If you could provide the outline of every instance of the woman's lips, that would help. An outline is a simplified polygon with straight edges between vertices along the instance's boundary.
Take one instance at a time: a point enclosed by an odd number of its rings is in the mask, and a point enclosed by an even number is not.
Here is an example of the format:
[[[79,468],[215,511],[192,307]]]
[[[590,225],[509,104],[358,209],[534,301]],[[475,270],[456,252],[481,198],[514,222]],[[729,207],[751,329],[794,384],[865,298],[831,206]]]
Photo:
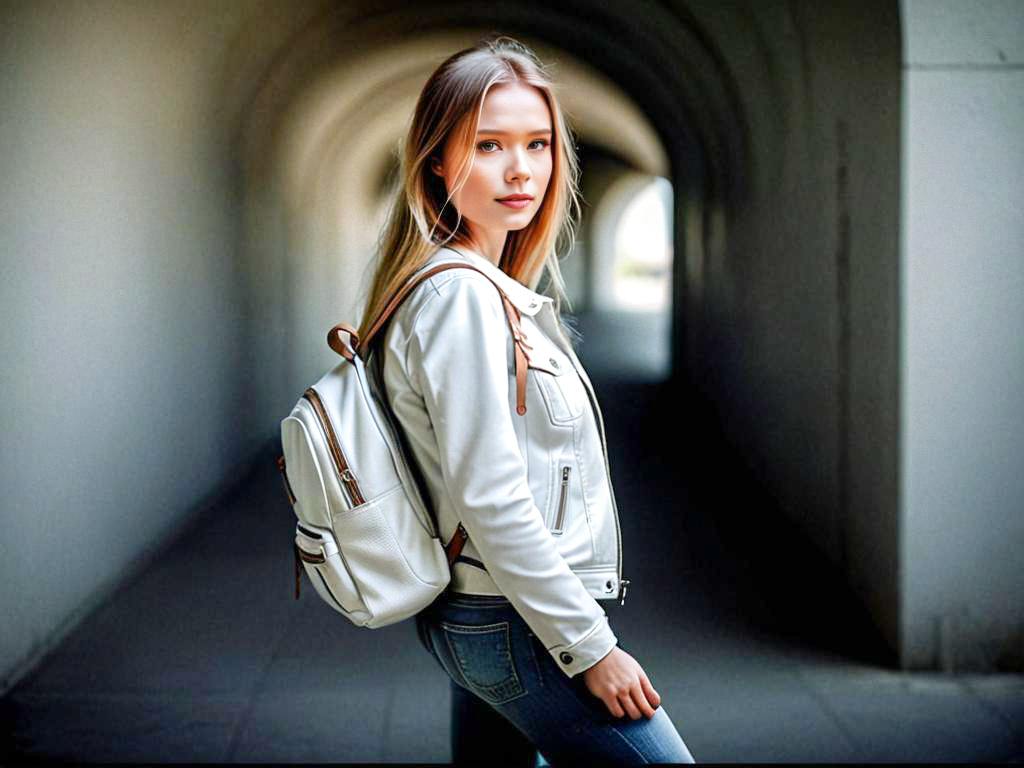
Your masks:
[[[521,198],[517,199],[499,199],[498,202],[511,208],[520,209],[527,207],[532,202],[532,198]]]

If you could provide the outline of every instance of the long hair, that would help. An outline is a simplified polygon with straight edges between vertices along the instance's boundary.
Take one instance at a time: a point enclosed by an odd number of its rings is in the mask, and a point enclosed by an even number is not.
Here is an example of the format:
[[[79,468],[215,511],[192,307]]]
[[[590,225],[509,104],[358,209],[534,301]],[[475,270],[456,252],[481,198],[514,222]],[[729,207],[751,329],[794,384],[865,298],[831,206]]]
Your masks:
[[[579,168],[573,137],[559,104],[554,82],[530,48],[509,37],[502,35],[482,39],[476,45],[453,54],[435,70],[423,87],[401,150],[396,188],[384,227],[377,242],[374,275],[358,332],[362,340],[391,298],[442,244],[468,244],[469,230],[451,199],[466,182],[475,156],[475,138],[484,101],[491,86],[521,82],[537,88],[545,98],[552,117],[552,172],[542,204],[527,227],[509,232],[498,266],[507,274],[535,291],[546,269],[548,283],[546,294],[552,296],[556,318],[572,340],[579,337],[562,319],[561,306],[568,301],[559,265],[559,247],[572,245],[580,217]],[[446,195],[444,180],[430,170],[431,158],[439,158],[450,135],[459,157],[458,173],[452,190]]]

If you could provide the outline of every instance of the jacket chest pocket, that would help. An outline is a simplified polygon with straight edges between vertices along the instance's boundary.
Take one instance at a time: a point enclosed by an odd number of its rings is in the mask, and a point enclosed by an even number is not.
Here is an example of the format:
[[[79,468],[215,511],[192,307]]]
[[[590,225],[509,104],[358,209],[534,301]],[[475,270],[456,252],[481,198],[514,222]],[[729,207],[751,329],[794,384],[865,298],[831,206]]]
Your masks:
[[[583,414],[584,399],[586,394],[579,376],[568,356],[545,339],[536,343],[532,337],[529,343],[534,345],[529,354],[528,375],[534,380],[543,399],[548,418],[553,424],[562,425],[575,423]]]

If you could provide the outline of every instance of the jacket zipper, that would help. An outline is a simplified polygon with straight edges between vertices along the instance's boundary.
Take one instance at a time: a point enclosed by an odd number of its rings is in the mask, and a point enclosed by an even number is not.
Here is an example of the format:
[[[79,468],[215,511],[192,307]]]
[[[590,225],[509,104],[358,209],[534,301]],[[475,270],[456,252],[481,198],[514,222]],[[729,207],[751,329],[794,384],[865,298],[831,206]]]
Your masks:
[[[610,494],[616,527],[617,549],[618,554],[617,563],[617,575],[619,583],[618,599],[623,606],[630,580],[622,578],[623,557],[620,525],[615,494],[612,482],[602,415],[589,381],[568,341],[566,341],[566,351],[584,385],[591,403],[592,408],[597,418]]]
[[[568,465],[562,468],[561,487],[556,520],[553,528],[553,532],[561,533],[563,525],[565,508],[566,506],[569,477],[571,467]]]
[[[319,395],[314,388],[310,387],[303,394],[313,407],[326,436],[330,451],[340,478],[347,493],[350,509],[365,502],[355,477],[348,464]]]

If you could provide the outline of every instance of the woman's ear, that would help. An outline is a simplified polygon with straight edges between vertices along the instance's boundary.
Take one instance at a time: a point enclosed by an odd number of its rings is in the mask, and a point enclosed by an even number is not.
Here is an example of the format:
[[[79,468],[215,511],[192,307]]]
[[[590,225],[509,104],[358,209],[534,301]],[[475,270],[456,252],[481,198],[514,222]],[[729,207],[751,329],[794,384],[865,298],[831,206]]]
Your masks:
[[[437,175],[443,178],[443,166],[440,159],[433,155],[430,159],[430,167],[433,172]]]

